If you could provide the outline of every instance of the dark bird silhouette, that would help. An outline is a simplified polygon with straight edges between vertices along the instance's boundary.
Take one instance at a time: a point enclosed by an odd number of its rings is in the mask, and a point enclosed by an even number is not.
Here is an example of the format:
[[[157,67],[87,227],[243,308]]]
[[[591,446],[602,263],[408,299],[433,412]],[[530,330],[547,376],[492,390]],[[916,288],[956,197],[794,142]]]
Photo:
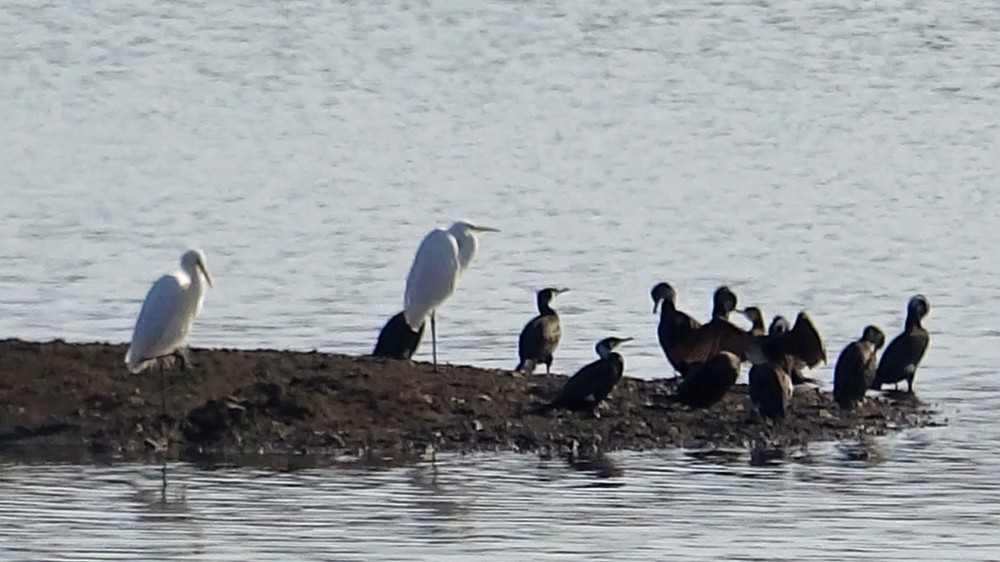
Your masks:
[[[676,305],[676,292],[668,283],[662,282],[654,286],[650,293],[654,304],[653,312],[656,313],[659,307],[660,319],[657,329],[658,340],[668,360],[678,373],[683,374],[689,367],[679,354],[680,349],[679,343],[684,341],[695,330],[702,326],[699,322],[684,312],[677,310]]]
[[[917,369],[927,349],[930,339],[929,333],[921,326],[921,321],[929,312],[930,308],[929,303],[924,296],[919,294],[912,297],[908,302],[906,319],[903,332],[893,339],[886,348],[877,369],[871,388],[880,390],[883,384],[897,384],[903,380],[907,381],[907,391],[912,393],[913,381]]]
[[[695,408],[707,408],[722,400],[726,393],[735,383],[739,376],[741,360],[735,355],[726,351],[722,351],[711,358],[706,362],[693,370],[683,379],[670,399]]]
[[[406,321],[404,313],[400,312],[389,319],[380,332],[372,356],[377,357],[405,360],[411,359],[415,352],[421,340],[425,325],[421,325],[418,331],[413,331]]]
[[[747,355],[753,336],[728,321],[728,315],[736,309],[737,301],[735,294],[727,287],[723,286],[717,289],[713,296],[712,320],[700,326],[687,315],[680,316],[674,307],[672,299],[663,299],[663,309],[658,336],[670,362],[683,378],[721,351],[727,351],[734,354],[742,361],[747,359]],[[668,296],[674,296],[672,289]],[[656,296],[654,287],[654,301]]]
[[[869,325],[864,328],[861,338],[848,344],[842,351],[835,366],[834,375],[834,388],[833,392],[835,400],[842,409],[849,410],[864,398],[866,391],[872,383],[877,369],[877,351],[885,344],[885,335],[877,326]]]
[[[624,374],[624,359],[614,349],[633,338],[608,337],[595,344],[595,349],[600,358],[582,368],[568,380],[556,398],[550,402],[536,409],[536,413],[544,413],[557,408],[561,408],[574,411],[588,411],[596,413],[596,409],[612,390]]]
[[[751,322],[752,326],[748,331],[751,335],[759,337],[766,336],[768,333],[765,323],[762,311],[757,307],[747,307],[740,312]]]
[[[760,415],[766,419],[781,420],[785,418],[793,395],[793,386],[789,372],[790,368],[789,364],[792,360],[791,356],[787,356],[779,361],[765,361],[753,365],[748,373],[750,398]]]
[[[556,311],[550,307],[550,302],[556,296],[569,290],[565,288],[546,288],[537,292],[536,298],[539,315],[534,318],[527,323],[520,334],[518,350],[520,360],[515,370],[529,375],[533,372],[538,363],[544,363],[546,367],[546,373],[549,373],[553,359],[553,354],[559,343],[562,335],[560,320]]]
[[[789,327],[788,321],[779,315],[772,323],[769,332],[766,336],[756,337],[748,350],[747,357],[755,364],[771,361],[780,363],[795,385],[807,383],[817,384],[817,381],[802,374],[802,368],[813,368],[821,362],[825,363],[827,359],[824,345],[817,329],[805,312],[801,312],[797,315],[795,324]]]
[[[789,320],[782,315],[778,315],[773,318],[768,330],[768,334],[773,335],[780,335],[786,333],[791,330],[792,326]]]

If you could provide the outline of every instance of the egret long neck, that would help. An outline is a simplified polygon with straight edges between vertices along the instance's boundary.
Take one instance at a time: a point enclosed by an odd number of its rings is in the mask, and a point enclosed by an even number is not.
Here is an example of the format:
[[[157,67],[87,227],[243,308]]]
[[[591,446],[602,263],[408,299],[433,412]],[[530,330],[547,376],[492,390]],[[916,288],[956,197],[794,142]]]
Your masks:
[[[466,231],[455,232],[451,232],[455,239],[458,247],[458,259],[460,267],[463,271],[468,267],[474,257],[477,250],[477,239],[473,233]]]

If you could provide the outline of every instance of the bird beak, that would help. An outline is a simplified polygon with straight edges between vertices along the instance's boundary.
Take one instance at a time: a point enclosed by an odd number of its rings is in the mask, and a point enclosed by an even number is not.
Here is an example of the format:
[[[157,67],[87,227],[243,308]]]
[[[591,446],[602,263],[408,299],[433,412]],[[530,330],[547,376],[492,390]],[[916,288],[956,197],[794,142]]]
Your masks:
[[[478,226],[473,226],[472,229],[473,230],[477,232],[501,232],[497,229],[492,227],[482,226],[480,226],[476,225]]]
[[[199,261],[197,264],[198,269],[203,273],[209,286],[209,287],[213,287],[212,279],[206,267]]]
[[[654,301],[654,305],[653,312],[654,314],[658,312],[659,306],[663,299],[657,299]]]
[[[634,339],[631,337],[627,337],[625,338],[621,338],[619,342],[619,346],[620,345],[626,342],[632,341]]]
[[[553,292],[558,295],[569,291],[569,288],[558,288]]]

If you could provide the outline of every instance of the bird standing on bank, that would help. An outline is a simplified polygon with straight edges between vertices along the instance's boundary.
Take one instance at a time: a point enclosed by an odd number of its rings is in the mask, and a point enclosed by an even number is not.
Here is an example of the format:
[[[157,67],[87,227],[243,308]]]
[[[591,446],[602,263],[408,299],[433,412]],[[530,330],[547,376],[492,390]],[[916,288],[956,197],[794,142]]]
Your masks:
[[[569,290],[565,288],[546,288],[537,292],[536,301],[539,314],[527,323],[520,334],[518,350],[520,362],[514,370],[528,374],[532,374],[538,363],[544,363],[548,375],[553,361],[553,354],[559,343],[562,335],[560,319],[557,313],[551,306],[551,300],[556,296]]]
[[[202,307],[206,285],[212,287],[212,281],[206,265],[205,255],[201,250],[193,249],[184,253],[181,259],[181,269],[163,276],[152,285],[143,303],[134,328],[131,342],[125,357],[125,362],[130,372],[137,373],[159,363],[161,379],[161,407],[165,416],[165,386],[164,361],[169,358],[178,360],[183,370],[188,362],[184,349],[185,342],[195,319]]]
[[[417,251],[406,281],[403,312],[405,321],[413,333],[421,331],[429,315],[430,319],[432,340],[432,354],[435,371],[437,370],[436,311],[455,291],[459,278],[468,267],[476,253],[478,245],[476,234],[484,232],[498,232],[493,228],[475,225],[462,221],[453,223],[448,229],[434,229],[425,236]]]
[[[871,386],[872,389],[881,389],[883,384],[897,384],[905,379],[907,383],[907,391],[912,393],[913,381],[917,369],[929,345],[929,333],[921,324],[923,318],[929,313],[930,307],[926,297],[918,294],[912,297],[908,302],[906,319],[903,332],[893,339],[883,353]]]
[[[835,366],[834,375],[834,399],[842,409],[849,410],[864,398],[865,392],[873,381],[877,368],[877,351],[884,345],[885,339],[884,333],[877,326],[869,325],[864,328],[861,338],[848,344],[841,353]]]
[[[614,351],[622,344],[632,340],[631,338],[608,337],[597,343],[595,349],[600,358],[582,368],[568,380],[557,397],[553,400],[537,409],[536,413],[542,414],[557,408],[561,408],[576,411],[590,411],[596,415],[598,406],[610,393],[623,376],[625,367],[623,357]]]

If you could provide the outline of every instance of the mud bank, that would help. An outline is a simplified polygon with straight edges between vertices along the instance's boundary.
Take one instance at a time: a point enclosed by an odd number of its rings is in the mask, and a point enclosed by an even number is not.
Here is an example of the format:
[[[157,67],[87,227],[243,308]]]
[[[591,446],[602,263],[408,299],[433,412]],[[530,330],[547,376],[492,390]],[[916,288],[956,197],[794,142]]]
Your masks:
[[[850,414],[837,409],[829,392],[800,387],[795,394],[792,416],[780,425],[762,423],[751,410],[745,386],[737,385],[723,402],[707,410],[693,410],[668,401],[672,386],[668,379],[648,381],[626,378],[619,384],[596,419],[587,414],[556,412],[541,416],[526,412],[555,393],[567,379],[558,375],[514,376],[510,372],[449,365],[436,374],[430,364],[328,354],[264,350],[192,349],[193,366],[189,371],[167,370],[166,417],[160,415],[160,380],[158,370],[130,376],[122,364],[125,345],[0,340],[0,456],[43,451],[80,451],[95,455],[132,456],[166,451],[171,458],[244,453],[375,454],[402,457],[423,454],[429,449],[452,452],[508,450],[560,454],[575,450],[582,454],[627,449],[645,449],[678,446],[694,448],[743,446],[762,441],[777,446],[884,434],[890,430],[937,424],[931,407],[906,394],[871,399]]]

